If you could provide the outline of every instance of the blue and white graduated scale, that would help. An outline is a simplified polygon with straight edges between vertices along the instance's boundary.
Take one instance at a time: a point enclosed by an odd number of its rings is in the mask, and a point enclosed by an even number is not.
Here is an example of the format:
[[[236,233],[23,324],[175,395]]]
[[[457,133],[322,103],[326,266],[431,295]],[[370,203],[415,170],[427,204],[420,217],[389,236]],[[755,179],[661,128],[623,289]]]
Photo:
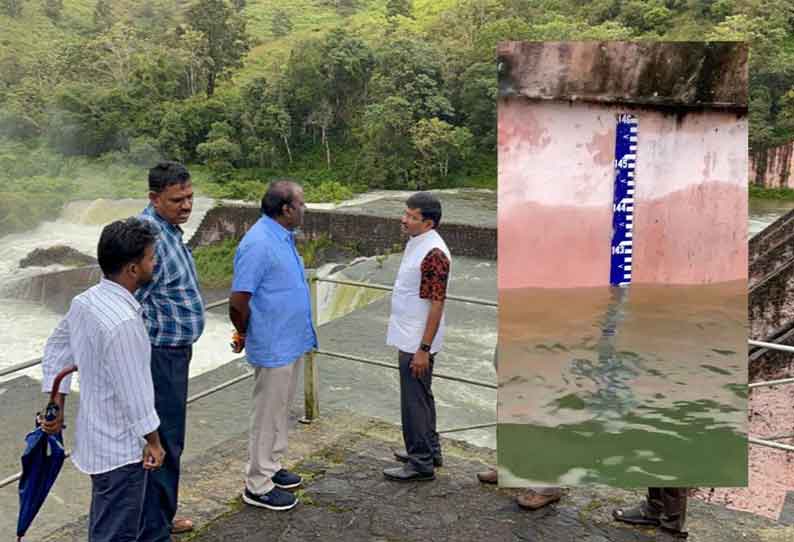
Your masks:
[[[635,116],[628,114],[620,114],[617,119],[615,157],[615,176],[613,206],[613,233],[611,245],[610,284],[616,286],[628,286],[631,280],[633,241],[635,178],[636,158],[638,135],[638,123]]]

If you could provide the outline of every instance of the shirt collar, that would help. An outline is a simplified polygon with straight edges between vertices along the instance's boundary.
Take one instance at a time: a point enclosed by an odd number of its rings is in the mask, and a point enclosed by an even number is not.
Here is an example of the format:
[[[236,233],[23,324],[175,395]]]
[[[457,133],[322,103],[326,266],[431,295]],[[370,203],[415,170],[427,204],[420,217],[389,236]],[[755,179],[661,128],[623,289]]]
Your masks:
[[[429,230],[419,235],[415,236],[409,238],[409,243],[412,244],[418,243],[422,240],[432,235],[435,231],[434,227]]]
[[[143,213],[154,218],[158,223],[162,227],[168,228],[169,230],[182,235],[184,230],[178,225],[173,225],[158,214],[150,202],[144,210]]]
[[[266,215],[263,215],[262,218],[267,227],[276,235],[281,238],[287,241],[290,241],[294,240],[294,232],[289,230],[285,228],[279,223],[277,221]]]
[[[102,289],[119,297],[125,301],[138,313],[142,312],[142,307],[135,297],[123,286],[115,282],[104,277],[100,278],[100,286]]]

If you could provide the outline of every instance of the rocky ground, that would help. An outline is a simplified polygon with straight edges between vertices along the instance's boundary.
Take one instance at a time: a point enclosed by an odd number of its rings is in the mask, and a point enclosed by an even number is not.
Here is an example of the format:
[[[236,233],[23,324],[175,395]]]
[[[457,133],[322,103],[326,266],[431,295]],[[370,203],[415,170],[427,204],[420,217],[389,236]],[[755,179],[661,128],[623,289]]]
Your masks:
[[[305,486],[297,491],[302,504],[288,512],[275,512],[249,507],[241,502],[242,474],[246,456],[245,432],[207,451],[186,465],[181,494],[182,511],[197,521],[197,531],[177,538],[177,542],[330,540],[349,541],[464,541],[468,540],[638,542],[670,540],[669,536],[650,529],[637,529],[615,523],[609,516],[613,507],[632,503],[641,497],[641,492],[616,489],[570,489],[559,503],[537,512],[525,512],[518,508],[513,498],[517,491],[479,485],[473,474],[496,460],[494,451],[444,439],[445,463],[434,482],[404,484],[386,481],[380,471],[393,463],[390,453],[400,445],[399,427],[350,413],[337,413],[309,425],[294,425],[287,465],[304,476]],[[794,540],[794,529],[756,515],[728,510],[722,507],[693,500],[689,513],[689,540],[697,542],[780,542]],[[85,517],[45,539],[69,542],[85,539]]]

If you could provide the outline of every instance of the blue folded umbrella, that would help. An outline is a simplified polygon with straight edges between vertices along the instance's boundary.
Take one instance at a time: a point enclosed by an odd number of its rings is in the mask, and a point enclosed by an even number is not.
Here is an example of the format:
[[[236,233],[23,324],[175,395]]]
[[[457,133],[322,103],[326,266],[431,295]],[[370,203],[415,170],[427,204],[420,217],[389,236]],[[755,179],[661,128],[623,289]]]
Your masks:
[[[66,455],[61,434],[51,435],[43,432],[41,428],[37,428],[26,436],[26,448],[22,456],[22,474],[19,484],[20,508],[17,529],[17,538],[21,540],[38,512],[56,479],[64,462]]]
[[[21,458],[22,466],[22,472],[19,484],[20,508],[18,519],[17,532],[18,542],[22,539],[46,498],[60,471],[66,457],[62,434],[47,434],[39,426],[38,416],[35,429],[26,436],[26,448]],[[57,416],[59,408],[54,402],[62,379],[68,374],[77,370],[76,366],[72,365],[67,367],[58,374],[54,380],[49,403],[46,410],[45,419],[54,420]]]

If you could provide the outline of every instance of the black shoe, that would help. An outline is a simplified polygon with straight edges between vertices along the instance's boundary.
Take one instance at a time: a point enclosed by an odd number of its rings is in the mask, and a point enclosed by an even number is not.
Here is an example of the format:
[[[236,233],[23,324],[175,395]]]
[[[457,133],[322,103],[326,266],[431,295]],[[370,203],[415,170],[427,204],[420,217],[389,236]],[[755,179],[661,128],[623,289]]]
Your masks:
[[[389,468],[382,470],[385,477],[391,480],[407,482],[412,481],[427,481],[434,480],[435,476],[433,472],[425,473],[420,472],[414,469],[412,465],[408,464],[400,467]]]
[[[289,510],[298,504],[298,499],[290,492],[275,487],[270,491],[262,495],[256,495],[252,493],[246,488],[243,495],[243,501],[250,505],[278,511]]]
[[[290,489],[295,488],[301,485],[302,479],[299,475],[292,473],[285,469],[281,469],[273,475],[272,480],[276,487],[283,489]]]
[[[406,452],[398,451],[394,451],[394,457],[399,461],[405,463],[409,463],[409,456]],[[433,463],[434,467],[438,468],[443,466],[443,459],[441,455],[433,456]]]

